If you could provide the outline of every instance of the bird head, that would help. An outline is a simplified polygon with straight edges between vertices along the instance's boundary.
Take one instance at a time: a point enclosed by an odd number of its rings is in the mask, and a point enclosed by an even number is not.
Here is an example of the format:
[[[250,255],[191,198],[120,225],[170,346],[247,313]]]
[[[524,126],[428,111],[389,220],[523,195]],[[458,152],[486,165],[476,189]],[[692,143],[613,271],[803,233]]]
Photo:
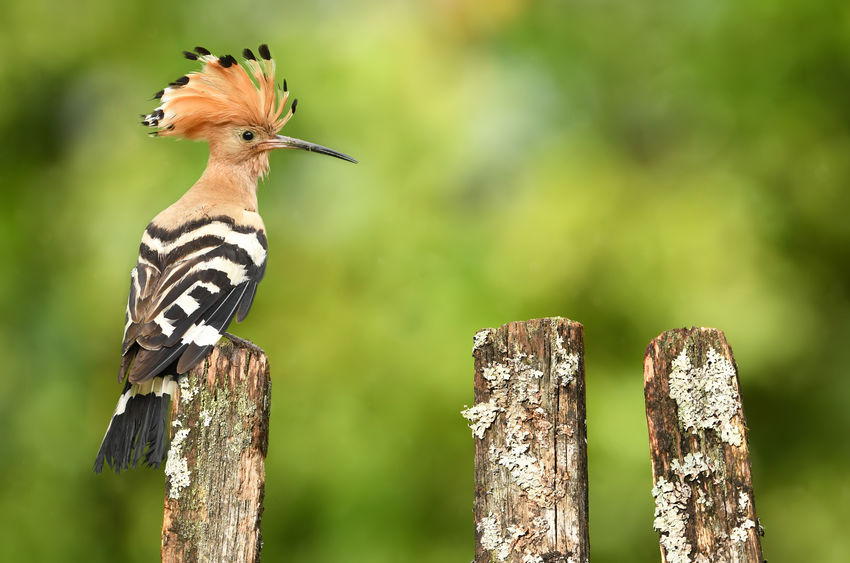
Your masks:
[[[183,51],[187,59],[201,61],[202,68],[179,78],[154,95],[161,104],[149,114],[143,116],[142,124],[155,129],[153,136],[173,136],[196,140],[206,140],[210,146],[211,157],[221,161],[237,164],[248,164],[259,176],[267,172],[269,151],[276,149],[297,149],[320,153],[356,163],[353,158],[324,146],[277,134],[294,114],[297,106],[297,99],[293,100],[286,112],[289,93],[285,79],[280,86],[275,84],[275,65],[266,44],[258,48],[259,60],[249,48],[243,51],[244,63],[240,64],[232,55],[215,56],[202,47],[196,47],[193,52]]]

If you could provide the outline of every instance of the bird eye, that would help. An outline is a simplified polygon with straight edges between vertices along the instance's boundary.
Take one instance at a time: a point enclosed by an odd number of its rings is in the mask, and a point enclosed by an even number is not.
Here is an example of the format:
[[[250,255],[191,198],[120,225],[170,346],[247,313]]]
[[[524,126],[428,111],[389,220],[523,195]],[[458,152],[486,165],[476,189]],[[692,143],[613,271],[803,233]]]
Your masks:
[[[253,140],[254,136],[253,132],[249,130],[247,130],[243,132],[241,136],[243,140],[248,141],[249,141]]]

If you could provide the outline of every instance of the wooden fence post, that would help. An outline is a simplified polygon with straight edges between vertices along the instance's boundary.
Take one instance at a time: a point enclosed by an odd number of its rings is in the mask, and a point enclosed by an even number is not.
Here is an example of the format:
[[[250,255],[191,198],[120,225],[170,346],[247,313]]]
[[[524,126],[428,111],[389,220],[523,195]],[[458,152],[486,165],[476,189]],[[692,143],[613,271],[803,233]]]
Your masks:
[[[172,405],[172,437],[166,465],[166,491],[162,537],[162,562],[258,562],[262,543],[260,527],[265,480],[264,461],[268,444],[270,393],[269,366],[264,352],[247,341],[228,335],[217,344],[205,361],[181,379],[180,390]]]
[[[485,329],[475,334],[473,352],[475,363],[475,405],[462,412],[470,422],[475,444],[474,522],[476,542],[475,563],[584,563],[589,559],[587,467],[583,329],[581,324],[560,318],[546,318],[507,324],[498,329]]]
[[[708,328],[667,330],[647,346],[644,365],[645,396],[654,483],[655,513],[654,528],[659,531],[662,560],[666,562],[736,562],[763,563],[752,485],[746,422],[742,406],[736,365],[730,348],[722,331]]]

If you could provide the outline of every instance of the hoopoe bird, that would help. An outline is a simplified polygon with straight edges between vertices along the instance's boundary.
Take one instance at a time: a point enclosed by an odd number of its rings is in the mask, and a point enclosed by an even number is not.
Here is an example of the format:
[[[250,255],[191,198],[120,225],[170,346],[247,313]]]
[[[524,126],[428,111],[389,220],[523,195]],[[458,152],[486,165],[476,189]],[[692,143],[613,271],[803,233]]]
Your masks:
[[[284,114],[289,95],[285,79],[279,88],[275,82],[275,66],[267,45],[259,46],[259,60],[250,49],[243,50],[243,65],[230,55],[215,56],[201,46],[183,55],[202,64],[201,69],[177,79],[155,95],[161,104],[143,119],[142,124],[155,129],[152,136],[171,136],[208,142],[210,154],[206,168],[198,181],[176,202],[156,216],[143,232],[137,264],[132,268],[118,380],[125,384],[95,461],[94,472],[101,473],[105,461],[117,472],[143,462],[150,467],[160,467],[168,440],[170,405],[179,378],[206,357],[235,317],[239,323],[247,316],[266,268],[267,240],[264,224],[257,210],[257,181],[269,171],[269,153],[275,149],[302,149],[357,163],[353,158],[324,146],[277,134],[295,114],[297,99]]]

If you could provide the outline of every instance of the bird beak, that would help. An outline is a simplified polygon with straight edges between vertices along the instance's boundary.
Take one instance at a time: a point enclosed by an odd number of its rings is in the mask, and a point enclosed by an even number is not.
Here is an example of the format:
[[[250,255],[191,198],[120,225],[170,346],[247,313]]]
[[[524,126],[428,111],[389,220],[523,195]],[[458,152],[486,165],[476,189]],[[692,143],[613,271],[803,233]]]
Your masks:
[[[263,148],[269,150],[281,148],[284,149],[299,149],[331,156],[354,163],[359,162],[351,157],[327,147],[309,142],[294,138],[280,135],[276,135],[275,137],[263,143]]]

